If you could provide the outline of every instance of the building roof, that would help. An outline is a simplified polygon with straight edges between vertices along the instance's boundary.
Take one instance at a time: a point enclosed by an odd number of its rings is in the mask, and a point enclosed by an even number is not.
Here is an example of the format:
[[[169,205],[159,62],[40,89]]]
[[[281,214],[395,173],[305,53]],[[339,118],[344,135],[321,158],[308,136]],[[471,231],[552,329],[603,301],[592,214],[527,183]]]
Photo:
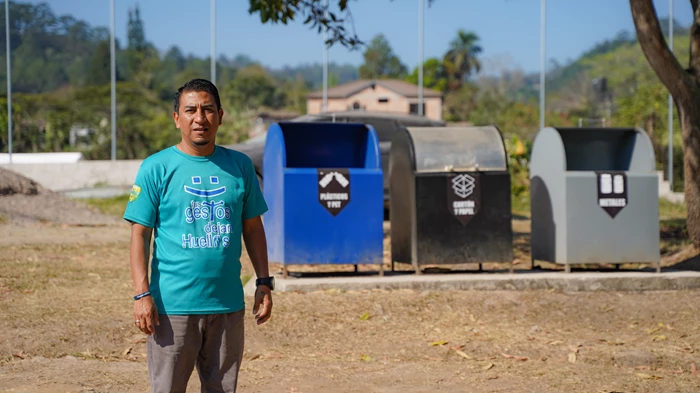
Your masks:
[[[417,85],[396,79],[377,79],[369,80],[361,79],[332,87],[328,89],[328,98],[347,98],[359,92],[368,88],[373,88],[377,85],[387,88],[405,97],[414,98],[418,97],[419,90]],[[432,97],[442,97],[442,93],[438,91],[423,87],[423,97],[429,98]],[[321,90],[307,94],[307,98],[323,98],[323,92]]]

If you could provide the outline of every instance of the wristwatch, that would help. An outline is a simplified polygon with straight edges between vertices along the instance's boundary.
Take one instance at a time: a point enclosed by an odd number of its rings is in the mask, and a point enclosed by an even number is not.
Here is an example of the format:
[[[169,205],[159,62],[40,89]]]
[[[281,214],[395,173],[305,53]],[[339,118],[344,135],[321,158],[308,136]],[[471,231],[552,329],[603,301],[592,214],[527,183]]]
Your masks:
[[[265,285],[269,287],[271,289],[269,290],[274,290],[274,277],[267,277],[265,278],[257,278],[256,281],[256,287],[261,285]]]

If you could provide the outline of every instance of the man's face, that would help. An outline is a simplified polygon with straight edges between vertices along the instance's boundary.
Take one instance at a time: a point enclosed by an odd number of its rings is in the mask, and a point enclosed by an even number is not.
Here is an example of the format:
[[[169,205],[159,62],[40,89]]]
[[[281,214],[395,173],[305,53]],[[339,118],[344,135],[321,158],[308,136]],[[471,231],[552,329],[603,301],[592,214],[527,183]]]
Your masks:
[[[179,112],[172,114],[177,128],[181,130],[183,141],[188,142],[193,145],[200,146],[204,146],[215,143],[215,138],[218,128],[222,121],[223,111],[220,107],[217,111],[216,103],[212,95],[203,91],[191,91],[183,93],[180,97],[180,103]]]

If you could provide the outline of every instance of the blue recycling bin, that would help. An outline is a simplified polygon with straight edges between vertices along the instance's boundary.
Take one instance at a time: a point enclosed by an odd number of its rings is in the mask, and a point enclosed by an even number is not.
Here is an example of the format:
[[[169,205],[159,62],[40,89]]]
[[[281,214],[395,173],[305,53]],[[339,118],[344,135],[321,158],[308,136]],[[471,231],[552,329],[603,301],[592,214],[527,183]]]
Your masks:
[[[268,241],[268,261],[282,264],[285,277],[288,265],[347,264],[377,264],[383,274],[383,224],[384,202],[383,175],[378,139],[372,126],[363,124],[329,123],[280,122],[271,125],[268,130],[263,156],[263,192],[270,209],[264,217]]]

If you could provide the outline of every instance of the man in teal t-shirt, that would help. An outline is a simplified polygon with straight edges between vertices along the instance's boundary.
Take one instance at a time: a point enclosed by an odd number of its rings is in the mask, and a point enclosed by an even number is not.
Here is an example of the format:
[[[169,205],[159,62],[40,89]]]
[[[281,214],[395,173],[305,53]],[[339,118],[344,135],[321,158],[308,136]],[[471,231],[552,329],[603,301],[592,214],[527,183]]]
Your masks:
[[[146,158],[139,169],[124,215],[125,219],[132,223],[131,248],[131,265],[135,294],[134,316],[136,326],[149,336],[147,344],[149,373],[153,392],[184,391],[193,368],[197,366],[202,385],[208,391],[235,392],[241,362],[244,338],[244,297],[240,276],[241,236],[245,243],[258,278],[253,311],[259,324],[266,322],[272,313],[271,291],[275,282],[269,277],[265,234],[261,216],[268,208],[262,194],[252,162],[247,155],[215,145],[215,139],[223,114],[217,89],[210,81],[195,79],[182,86],[175,96],[173,118],[182,135],[181,142]],[[154,237],[151,265],[152,270],[150,283],[147,275],[151,233]]]

